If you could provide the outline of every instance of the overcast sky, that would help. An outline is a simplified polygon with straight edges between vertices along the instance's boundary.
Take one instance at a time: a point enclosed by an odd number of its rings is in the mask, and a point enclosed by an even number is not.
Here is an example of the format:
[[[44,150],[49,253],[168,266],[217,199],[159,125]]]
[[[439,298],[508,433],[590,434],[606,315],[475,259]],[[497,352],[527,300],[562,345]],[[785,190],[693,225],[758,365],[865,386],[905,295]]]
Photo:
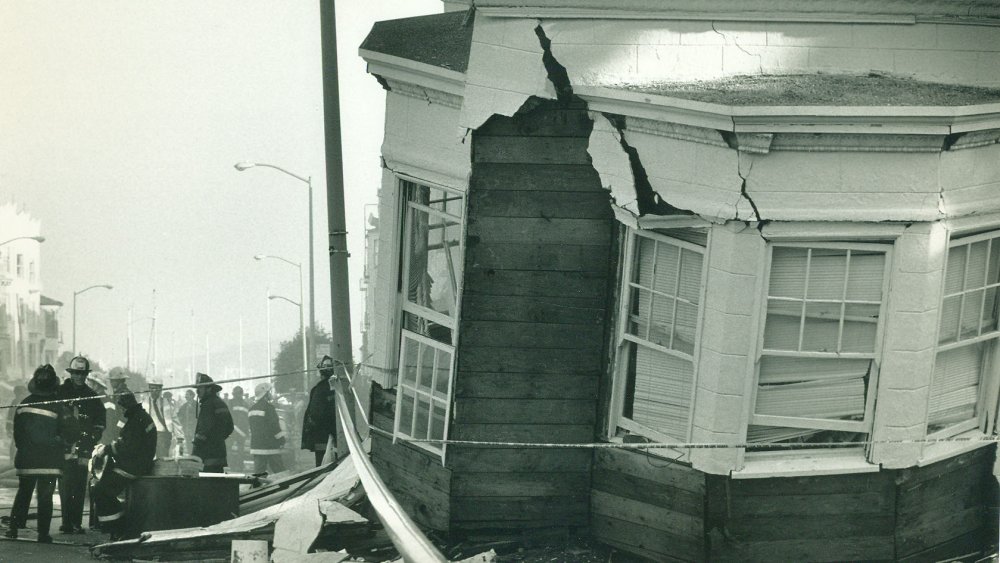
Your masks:
[[[314,180],[317,322],[329,329],[330,310],[318,1],[194,0],[0,0],[0,201],[22,202],[41,223],[43,236],[41,274],[44,294],[66,303],[61,316],[65,348],[70,348],[73,292],[93,284],[112,284],[113,291],[94,290],[78,297],[78,348],[107,365],[124,365],[127,311],[133,305],[136,319],[150,316],[156,289],[160,368],[185,363],[193,340],[196,355],[203,355],[207,336],[213,353],[212,370],[221,372],[224,349],[235,350],[243,316],[245,363],[261,372],[266,364],[265,290],[298,300],[298,277],[294,268],[278,261],[254,262],[254,253],[276,254],[306,266],[308,253],[306,184],[263,167],[237,173],[232,164],[244,160],[274,163]],[[439,0],[342,0],[337,6],[341,93],[354,344],[358,347],[363,300],[358,288],[363,266],[364,205],[375,203],[380,176],[378,155],[383,133],[384,94],[356,52],[374,21],[440,12]],[[277,300],[272,303],[272,340],[289,339],[299,327],[296,307]],[[136,352],[141,367],[147,362],[150,321],[136,321]]]

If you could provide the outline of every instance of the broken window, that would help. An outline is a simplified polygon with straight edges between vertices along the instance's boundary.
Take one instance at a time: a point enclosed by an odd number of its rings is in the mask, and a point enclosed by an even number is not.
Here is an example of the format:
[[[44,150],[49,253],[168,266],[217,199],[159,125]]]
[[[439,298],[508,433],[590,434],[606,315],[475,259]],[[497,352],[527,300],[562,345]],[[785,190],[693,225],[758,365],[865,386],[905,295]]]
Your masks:
[[[881,309],[886,291],[889,246],[873,244],[841,244],[833,245],[789,243],[771,246],[766,315],[758,367],[758,378],[753,412],[747,441],[774,443],[779,450],[782,443],[840,442],[847,443],[863,442],[870,431],[879,359]]]
[[[997,289],[1000,283],[1000,233],[994,232],[953,240],[948,251],[942,300],[938,347],[930,393],[927,430],[930,438],[946,437],[981,426],[985,421],[984,405],[996,403],[996,390],[991,391],[984,381],[995,380],[997,344],[1000,332],[997,321]]]
[[[705,248],[708,235],[703,231],[684,229],[665,231],[630,231],[627,240],[621,315],[619,326],[614,408],[618,428],[656,441],[687,441],[690,437],[692,407],[694,395],[695,353],[699,323]]]
[[[461,279],[462,257],[461,243],[464,200],[462,195],[440,188],[403,181],[401,185],[404,205],[400,286],[402,309],[399,373],[394,434],[407,439],[441,440],[446,439],[457,323],[458,285]],[[443,444],[418,442],[417,446],[443,453]]]

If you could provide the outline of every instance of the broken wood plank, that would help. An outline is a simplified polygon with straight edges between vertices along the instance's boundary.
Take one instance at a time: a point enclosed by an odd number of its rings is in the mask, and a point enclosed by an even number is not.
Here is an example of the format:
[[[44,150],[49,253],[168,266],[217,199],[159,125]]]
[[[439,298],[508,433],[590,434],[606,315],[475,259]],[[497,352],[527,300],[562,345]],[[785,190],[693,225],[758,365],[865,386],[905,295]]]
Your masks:
[[[591,160],[587,151],[588,139],[577,137],[505,137],[477,136],[474,132],[473,164],[490,163],[547,164],[563,165],[570,164],[589,165]]]
[[[373,433],[371,437],[372,459],[378,458],[380,463],[394,466],[400,470],[419,476],[427,485],[445,493],[450,490],[451,470],[442,466],[439,456],[410,444],[401,441],[394,444],[390,438]]]
[[[695,493],[701,495],[705,493],[705,474],[686,465],[678,463],[671,463],[661,457],[635,450],[615,449],[597,449],[595,453],[595,469],[599,469],[613,473],[618,473],[643,479],[656,483],[660,486],[665,486]]]
[[[453,386],[455,399],[477,398],[486,399],[542,399],[548,397],[561,397],[565,399],[593,399],[597,394],[599,377],[589,375],[565,374],[515,373],[463,372],[457,372]]]
[[[607,494],[648,504],[660,508],[702,518],[704,514],[704,507],[705,501],[704,494],[663,485],[654,481],[618,472],[609,471],[602,468],[595,468],[593,472],[593,490],[600,491]]]
[[[553,399],[465,399],[455,399],[453,408],[454,424],[504,424],[514,421],[520,424],[537,424],[550,425],[557,424],[580,425],[592,425],[596,418],[596,405],[593,398],[575,400]]]
[[[595,169],[588,164],[536,164],[514,163],[491,163],[479,162],[474,166],[470,180],[470,192],[487,190],[522,191],[596,192],[609,193],[602,185],[600,178]]]
[[[591,490],[591,513],[637,523],[647,527],[685,537],[689,537],[703,533],[703,518],[664,508],[644,502],[622,497],[599,490]]]
[[[594,536],[602,542],[630,553],[638,554],[652,560],[661,562],[700,561],[704,560],[704,543],[702,533],[686,536],[667,531],[659,530],[631,521],[595,513],[591,515],[590,526]]]

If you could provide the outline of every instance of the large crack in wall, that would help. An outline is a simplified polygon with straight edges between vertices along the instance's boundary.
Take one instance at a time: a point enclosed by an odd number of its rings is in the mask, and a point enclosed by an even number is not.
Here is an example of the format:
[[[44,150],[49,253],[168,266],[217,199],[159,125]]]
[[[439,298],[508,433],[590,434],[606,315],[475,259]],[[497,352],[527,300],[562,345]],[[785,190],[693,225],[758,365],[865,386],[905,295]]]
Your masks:
[[[559,63],[554,56],[551,49],[551,41],[546,35],[541,23],[541,21],[535,28],[535,33],[543,50],[542,61],[549,78],[556,90],[557,98],[560,102],[568,103],[573,97],[573,90],[566,67]]]

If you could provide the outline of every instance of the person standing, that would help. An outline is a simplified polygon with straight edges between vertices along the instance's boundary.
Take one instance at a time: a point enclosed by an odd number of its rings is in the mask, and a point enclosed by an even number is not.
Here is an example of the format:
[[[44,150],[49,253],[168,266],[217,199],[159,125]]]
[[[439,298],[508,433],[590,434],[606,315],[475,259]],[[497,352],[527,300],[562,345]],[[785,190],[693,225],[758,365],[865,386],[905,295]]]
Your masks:
[[[6,433],[10,440],[9,447],[9,459],[12,463],[16,453],[14,434],[14,422],[16,409],[8,409],[6,424]],[[27,388],[23,385],[17,385],[14,389],[14,396],[13,405],[19,404],[29,393]]]
[[[158,443],[157,431],[152,419],[131,393],[125,393],[117,397],[117,402],[122,411],[125,422],[119,437],[108,447],[102,446],[94,457],[106,457],[103,473],[93,491],[96,514],[102,530],[110,533],[112,542],[121,539],[125,530],[124,510],[118,496],[132,481],[151,472]]]
[[[106,399],[105,405],[106,409],[106,430],[102,438],[102,443],[109,445],[117,438],[125,422],[118,410],[117,404],[114,397]],[[127,381],[128,377],[124,370],[120,367],[116,367],[111,369],[108,375],[108,379],[110,387],[110,394],[114,395],[130,392],[127,386]]]
[[[67,448],[63,470],[59,480],[59,488],[62,516],[61,533],[83,533],[82,518],[86,495],[88,467],[94,446],[98,444],[104,431],[106,422],[106,411],[102,402],[95,392],[85,383],[91,370],[89,360],[82,356],[73,357],[66,370],[71,376],[59,387],[58,399],[71,400],[67,405],[76,420],[77,434],[73,444]]]
[[[199,401],[196,427],[193,443],[193,455],[202,458],[204,472],[215,473],[223,473],[227,462],[227,456],[225,440],[232,433],[234,428],[231,414],[228,408],[218,394],[221,389],[207,374],[200,373],[196,375],[196,391]]]
[[[234,432],[227,441],[227,448],[232,454],[231,466],[243,472],[247,441],[250,437],[250,429],[248,417],[249,407],[248,402],[244,396],[244,392],[242,386],[236,386],[233,390],[233,398],[228,403],[233,420]]]
[[[156,427],[157,437],[156,458],[161,459],[169,457],[173,438],[172,422],[173,422],[172,410],[162,394],[163,384],[160,380],[150,380],[148,383],[147,412],[151,417]]]
[[[177,422],[183,436],[181,455],[192,452],[193,443],[197,421],[197,404],[196,395],[194,390],[188,389],[185,393],[185,402],[178,409],[176,413]]]
[[[38,512],[38,543],[51,543],[52,539],[49,533],[53,509],[53,497],[56,481],[64,464],[64,450],[75,434],[74,421],[63,403],[41,404],[55,399],[59,389],[59,379],[51,365],[47,364],[36,369],[28,385],[29,395],[21,401],[15,410],[14,423],[14,436],[17,450],[14,461],[18,482],[18,488],[11,511],[9,527],[5,534],[6,538],[17,539],[19,529],[26,525],[32,493],[36,493]]]
[[[310,391],[308,404],[303,417],[302,429],[301,448],[314,451],[316,467],[321,465],[327,446],[328,441],[332,438],[334,448],[332,454],[333,462],[337,459],[336,447],[337,443],[335,393],[329,382],[334,373],[334,361],[330,356],[324,355],[317,366],[321,379]]]
[[[283,448],[286,438],[286,433],[282,430],[277,412],[271,401],[270,386],[266,382],[256,385],[255,392],[256,401],[251,407],[248,414],[250,434],[250,452],[254,459],[254,473],[261,473],[268,471],[273,474],[284,471],[285,467],[282,460]]]

